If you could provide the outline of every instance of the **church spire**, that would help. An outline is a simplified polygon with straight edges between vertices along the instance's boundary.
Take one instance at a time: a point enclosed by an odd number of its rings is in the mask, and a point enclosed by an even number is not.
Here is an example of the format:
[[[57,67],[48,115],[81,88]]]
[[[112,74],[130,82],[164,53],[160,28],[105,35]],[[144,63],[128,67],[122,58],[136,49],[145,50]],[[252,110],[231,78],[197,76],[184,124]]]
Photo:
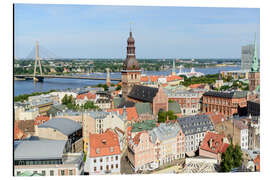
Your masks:
[[[257,51],[257,46],[256,37],[256,33],[255,33],[254,48],[254,54],[252,63],[251,72],[258,72],[259,70],[258,58]]]

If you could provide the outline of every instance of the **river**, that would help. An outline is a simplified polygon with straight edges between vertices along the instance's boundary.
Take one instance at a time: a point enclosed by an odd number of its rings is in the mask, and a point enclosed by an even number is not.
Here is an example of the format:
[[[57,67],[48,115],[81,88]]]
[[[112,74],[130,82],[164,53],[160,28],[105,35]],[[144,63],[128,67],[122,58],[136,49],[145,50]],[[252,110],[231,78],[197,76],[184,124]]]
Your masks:
[[[60,79],[54,78],[56,79],[44,79],[44,82],[39,82],[35,83],[31,80],[19,81],[14,81],[14,96],[17,96],[23,94],[29,94],[35,92],[40,92],[49,91],[53,89],[55,89],[59,90],[71,88],[71,89],[82,88],[86,86],[90,86],[99,84],[100,83],[104,84],[107,81],[103,80],[94,80],[72,79]],[[238,70],[241,68],[239,67],[235,67],[225,66],[223,67],[199,68],[195,68],[196,73],[197,72],[201,72],[205,74],[215,74],[220,72],[221,71],[227,71]],[[153,71],[143,72],[143,74],[150,75],[167,75],[171,73],[170,69],[167,71]],[[115,73],[111,73],[111,78],[121,78],[121,74],[122,73],[119,72]],[[90,75],[92,76],[99,77],[106,77],[106,73],[94,73]],[[190,69],[184,69],[185,72],[190,72]],[[118,83],[112,81],[112,83]]]

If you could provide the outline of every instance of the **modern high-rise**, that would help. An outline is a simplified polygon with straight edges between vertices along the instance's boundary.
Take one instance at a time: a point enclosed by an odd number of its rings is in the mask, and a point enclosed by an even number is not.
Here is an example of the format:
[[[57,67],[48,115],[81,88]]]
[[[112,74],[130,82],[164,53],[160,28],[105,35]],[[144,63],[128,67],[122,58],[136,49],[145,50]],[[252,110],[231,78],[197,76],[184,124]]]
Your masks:
[[[248,45],[242,46],[241,55],[241,70],[249,70],[251,69],[254,53],[254,44],[252,44]]]

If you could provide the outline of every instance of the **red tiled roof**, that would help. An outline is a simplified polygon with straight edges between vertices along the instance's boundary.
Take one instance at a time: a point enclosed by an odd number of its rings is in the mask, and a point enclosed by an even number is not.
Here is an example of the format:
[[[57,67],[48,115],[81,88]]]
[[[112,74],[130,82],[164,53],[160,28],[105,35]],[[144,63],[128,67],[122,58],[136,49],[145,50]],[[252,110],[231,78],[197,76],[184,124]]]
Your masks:
[[[138,115],[136,109],[136,107],[128,107],[126,108],[127,114],[127,120],[130,121],[134,120],[135,122],[138,118]],[[119,112],[120,116],[121,115],[123,114],[123,110],[125,109],[122,108],[119,108],[115,109],[109,109],[108,112],[114,111],[115,112]]]
[[[140,137],[143,132],[140,132],[138,133],[134,136],[133,141],[136,145],[138,145],[140,141]]]
[[[260,155],[257,155],[255,159],[254,158],[254,163],[256,167],[256,171],[260,171]]]
[[[207,133],[204,138],[200,146],[200,149],[204,150],[217,154],[217,153],[221,153],[225,152],[229,144],[225,143],[223,143],[223,138],[226,136],[219,134],[214,133],[212,132],[207,132]],[[211,140],[212,142],[212,147],[211,144]]]
[[[216,113],[211,112],[207,113],[204,113],[209,116],[211,120],[214,125],[218,124],[222,122],[222,118],[224,122],[225,119],[226,121],[226,119],[225,115],[221,113]]]
[[[169,85],[167,84],[162,84],[163,87],[167,87]]]
[[[202,84],[192,84],[188,87],[193,89],[201,87],[204,85]]]
[[[49,116],[37,116],[34,121],[34,125],[39,125],[43,123],[48,121],[50,118]]]
[[[151,82],[157,82],[159,77],[160,76],[150,76]]]
[[[166,80],[167,78],[167,82],[175,81],[178,80],[182,80],[183,78],[176,75],[171,75],[167,76]]]
[[[148,82],[148,78],[149,80],[148,76],[141,76],[141,80],[139,81],[144,82]]]
[[[89,134],[89,140],[90,150],[89,157],[97,157],[113,155],[122,153],[121,152],[117,134],[112,131],[111,129],[108,129],[104,132],[106,133],[98,134]]]
[[[89,100],[90,99],[95,99],[96,98],[96,94],[94,94],[90,92],[87,92],[89,93],[77,95],[76,99],[84,99],[85,97]]]
[[[23,131],[18,127],[18,123],[15,122],[14,125],[14,140],[17,140],[22,139],[22,138],[24,135]]]

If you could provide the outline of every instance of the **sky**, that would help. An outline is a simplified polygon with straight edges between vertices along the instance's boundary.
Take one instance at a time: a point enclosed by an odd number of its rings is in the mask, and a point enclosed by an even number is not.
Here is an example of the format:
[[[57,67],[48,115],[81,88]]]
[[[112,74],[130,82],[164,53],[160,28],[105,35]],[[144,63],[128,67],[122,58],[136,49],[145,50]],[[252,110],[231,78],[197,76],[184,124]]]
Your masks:
[[[125,58],[126,54],[127,39],[131,28],[135,39],[136,53],[137,58],[240,58],[241,56],[241,46],[254,43],[255,32],[259,48],[260,16],[260,10],[257,8],[217,8],[195,7],[169,7],[139,6],[108,6],[86,5],[77,5],[15,4],[14,26],[15,58],[24,58],[28,57],[34,47],[38,39],[40,46],[53,54],[57,57],[68,58]]]

